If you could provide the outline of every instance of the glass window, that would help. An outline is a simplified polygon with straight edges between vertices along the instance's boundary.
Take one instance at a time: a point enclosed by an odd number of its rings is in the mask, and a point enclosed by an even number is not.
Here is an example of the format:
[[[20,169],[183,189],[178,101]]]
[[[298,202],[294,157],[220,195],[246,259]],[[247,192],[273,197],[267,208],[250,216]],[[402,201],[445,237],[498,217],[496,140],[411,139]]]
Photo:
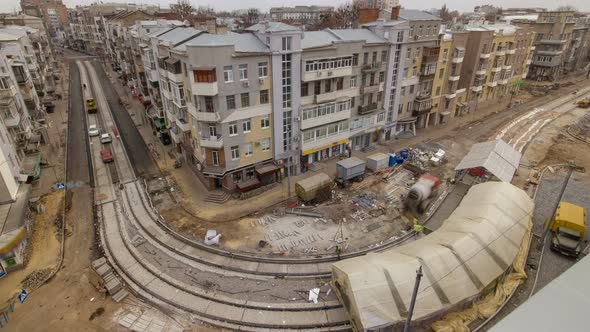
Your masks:
[[[283,37],[282,40],[282,50],[284,51],[291,50],[291,47],[292,37]]]
[[[207,112],[213,112],[215,111],[214,107],[213,98],[209,96],[206,96],[205,99],[205,107]]]
[[[233,95],[229,95],[231,96],[226,96],[226,102],[227,108],[228,110],[232,110],[236,108],[235,100],[235,96]]]
[[[233,122],[229,124],[229,132],[230,136],[233,136],[238,135],[238,131],[237,122]]]
[[[247,64],[240,64],[239,67],[239,79],[242,80],[247,80],[248,78],[248,68]]]
[[[250,105],[249,97],[249,93],[247,92],[240,94],[241,102],[241,107],[249,107]]]
[[[252,156],[253,151],[252,148],[252,144],[249,143],[244,145],[245,152],[245,156],[248,157]]]
[[[384,82],[384,78],[385,72],[380,72],[379,75],[379,81],[380,83]]]
[[[322,81],[318,81],[314,82],[314,94],[317,95],[321,93],[321,87],[320,82]]]
[[[269,90],[260,90],[260,104],[265,104],[269,103]]]
[[[242,123],[243,127],[243,132],[246,133],[250,132],[251,130],[251,120],[249,119],[245,120],[244,119]]]
[[[344,79],[345,78],[338,78],[337,80],[337,84],[336,88],[337,90],[341,90],[343,89]]]
[[[239,146],[232,146],[231,149],[231,156],[232,160],[236,160],[240,158]]]
[[[358,62],[359,54],[355,53],[354,55],[353,53],[352,64],[353,66],[357,66],[358,64]]]
[[[387,50],[383,50],[381,56],[381,61],[383,62],[387,62],[387,54],[388,54]]]
[[[357,85],[357,78],[356,76],[352,76],[350,79],[350,87],[356,87]]]
[[[262,150],[265,151],[269,151],[270,149],[270,140],[268,137],[260,142],[262,147]]]
[[[363,63],[364,65],[368,64],[369,53],[367,52],[364,53]]]
[[[263,63],[258,63],[258,74],[259,78],[264,78],[268,77],[268,63],[266,62],[261,62]]]
[[[261,127],[262,129],[266,129],[269,128],[270,124],[269,116],[267,115],[261,118]]]
[[[308,96],[309,90],[308,92],[309,86],[309,84],[307,83],[302,83],[301,86],[301,96],[303,97]]]
[[[230,65],[228,66],[224,66],[224,82],[226,83],[233,82],[233,73],[232,66]]]

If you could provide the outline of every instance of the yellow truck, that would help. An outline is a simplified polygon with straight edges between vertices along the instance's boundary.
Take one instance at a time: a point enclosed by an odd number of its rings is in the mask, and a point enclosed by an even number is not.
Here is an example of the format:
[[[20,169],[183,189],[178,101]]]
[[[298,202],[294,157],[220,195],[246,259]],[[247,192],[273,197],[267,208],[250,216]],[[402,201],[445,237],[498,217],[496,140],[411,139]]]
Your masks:
[[[96,113],[97,111],[96,101],[92,98],[87,98],[86,100],[86,104],[88,113]]]
[[[555,216],[551,223],[550,228],[552,235],[551,249],[567,256],[578,257],[583,249],[585,241],[586,229],[586,211],[583,207],[567,202],[561,201],[558,206]]]

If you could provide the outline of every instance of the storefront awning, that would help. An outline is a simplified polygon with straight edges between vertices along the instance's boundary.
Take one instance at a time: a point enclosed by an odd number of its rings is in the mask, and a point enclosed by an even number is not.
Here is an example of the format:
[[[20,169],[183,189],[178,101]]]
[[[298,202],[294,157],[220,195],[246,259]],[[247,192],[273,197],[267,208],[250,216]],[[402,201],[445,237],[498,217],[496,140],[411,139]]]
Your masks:
[[[252,190],[261,186],[262,184],[258,179],[254,178],[246,181],[239,182],[236,184],[237,188],[242,192],[246,192],[250,190]]]
[[[258,175],[264,175],[270,173],[277,172],[279,169],[276,165],[272,164],[268,164],[270,165],[265,165],[259,168],[256,168],[256,171]]]

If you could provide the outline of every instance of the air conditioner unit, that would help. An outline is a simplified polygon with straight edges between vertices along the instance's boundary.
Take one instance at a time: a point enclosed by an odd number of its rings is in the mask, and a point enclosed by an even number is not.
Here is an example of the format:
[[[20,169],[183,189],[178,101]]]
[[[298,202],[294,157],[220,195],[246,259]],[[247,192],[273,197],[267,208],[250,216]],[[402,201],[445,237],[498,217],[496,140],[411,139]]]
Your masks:
[[[299,116],[295,118],[296,121],[300,121],[301,119]]]
[[[316,75],[317,77],[321,77],[322,72],[321,74],[321,72],[317,72]]]
[[[259,84],[264,84],[265,80],[264,78],[259,78],[258,82],[259,80]]]
[[[249,86],[249,81],[242,81],[242,86],[247,87]]]
[[[258,147],[262,144],[258,141],[256,142],[255,143],[255,147]]]
[[[333,71],[328,71],[328,76],[332,76],[333,75]]]
[[[417,35],[415,35],[414,38],[414,40],[419,40],[419,36]]]

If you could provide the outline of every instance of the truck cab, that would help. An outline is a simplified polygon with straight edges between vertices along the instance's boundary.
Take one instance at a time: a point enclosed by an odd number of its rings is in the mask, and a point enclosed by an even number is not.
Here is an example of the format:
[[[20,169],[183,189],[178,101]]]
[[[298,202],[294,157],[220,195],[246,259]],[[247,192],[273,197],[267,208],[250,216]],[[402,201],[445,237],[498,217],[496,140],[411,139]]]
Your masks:
[[[87,98],[86,101],[86,105],[88,113],[96,113],[97,111],[96,101],[92,98]]]
[[[563,201],[559,203],[554,219],[549,227],[552,232],[551,249],[564,255],[578,258],[583,248],[585,242],[586,228],[586,211],[583,207]]]

